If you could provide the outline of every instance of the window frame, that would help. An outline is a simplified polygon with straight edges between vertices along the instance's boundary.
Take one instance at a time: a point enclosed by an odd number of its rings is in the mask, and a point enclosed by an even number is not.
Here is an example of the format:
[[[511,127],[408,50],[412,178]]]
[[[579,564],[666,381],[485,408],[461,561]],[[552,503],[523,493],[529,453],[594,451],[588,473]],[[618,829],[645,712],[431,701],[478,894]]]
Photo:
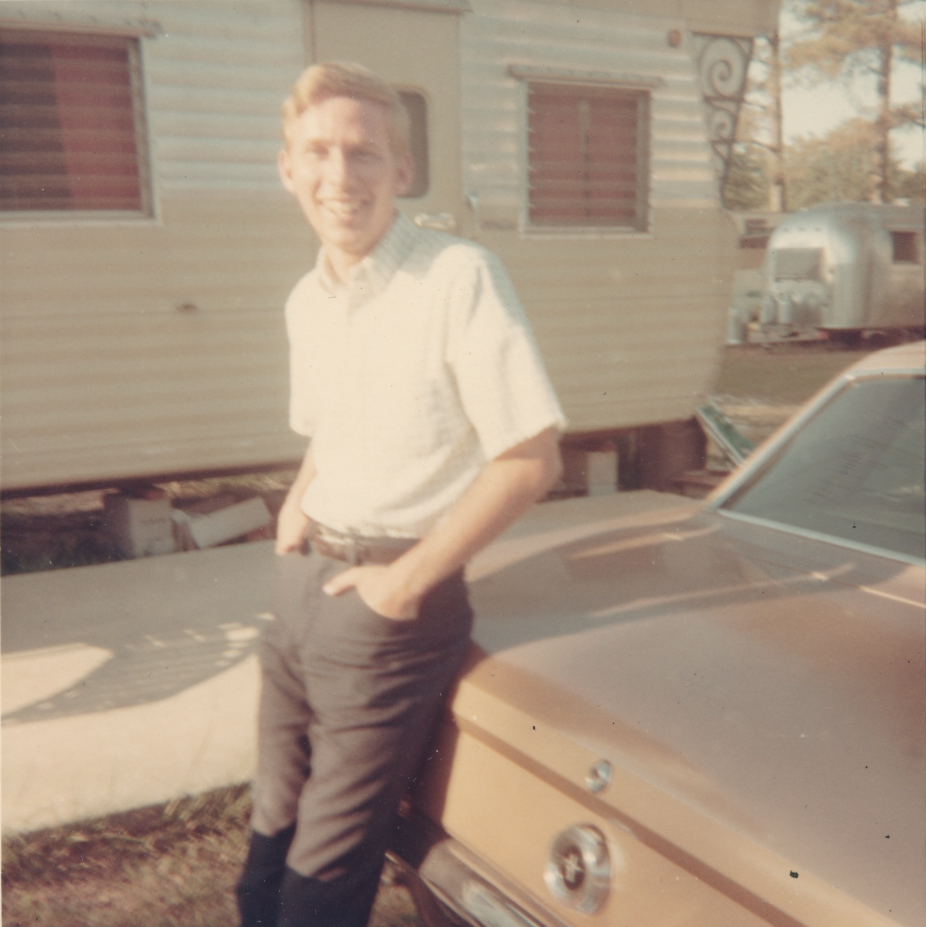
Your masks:
[[[149,116],[145,91],[146,81],[143,39],[158,34],[158,29],[148,22],[136,28],[129,26],[108,27],[101,24],[64,23],[58,22],[51,23],[24,21],[11,22],[0,19],[0,33],[26,42],[70,44],[96,44],[122,47],[126,49],[134,129],[136,166],[140,203],[138,209],[98,209],[86,208],[64,209],[5,209],[0,206],[0,223],[7,224],[133,224],[157,221],[156,201]]]
[[[410,125],[410,152],[415,163],[416,173],[408,192],[400,198],[404,200],[423,199],[431,192],[430,138],[430,100],[423,90],[415,87],[395,86],[409,115]],[[409,98],[417,98],[420,102],[420,122],[416,121],[416,106],[409,106]],[[416,154],[423,155],[423,165],[419,165]],[[416,126],[421,128],[421,136],[416,135]],[[418,167],[423,166],[422,176],[419,177]]]
[[[600,75],[596,72],[575,72],[566,70],[510,66],[509,73],[521,81],[520,182],[520,212],[519,223],[522,234],[528,237],[588,238],[650,236],[652,229],[651,187],[652,177],[651,150],[652,114],[652,90],[662,84],[661,79],[627,75]],[[562,222],[536,223],[531,220],[530,102],[531,92],[535,90],[551,90],[567,96],[571,90],[577,95],[583,92],[599,96],[623,95],[635,97],[637,102],[636,205],[638,215],[634,223],[574,223]]]
[[[920,264],[920,251],[919,232],[908,230],[896,230],[890,230],[892,257],[891,264],[896,265],[916,266]]]

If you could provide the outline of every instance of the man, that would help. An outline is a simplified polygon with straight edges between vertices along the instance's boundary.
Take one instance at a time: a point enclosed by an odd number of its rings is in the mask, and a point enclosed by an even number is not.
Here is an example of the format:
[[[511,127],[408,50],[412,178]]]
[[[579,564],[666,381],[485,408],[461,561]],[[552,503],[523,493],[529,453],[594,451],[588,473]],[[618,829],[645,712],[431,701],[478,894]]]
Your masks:
[[[513,290],[497,259],[470,242],[417,228],[396,211],[395,199],[408,189],[414,169],[408,149],[408,116],[390,85],[355,64],[314,65],[299,79],[283,109],[285,146],[278,159],[282,183],[298,201],[322,244],[315,268],[298,283],[285,308],[291,349],[291,426],[312,441],[279,516],[276,547],[282,574],[275,619],[261,642],[262,686],[252,842],[238,892],[243,927],[363,927],[369,918],[398,801],[420,762],[428,731],[468,647],[471,614],[461,572],[469,559],[550,489],[561,473],[557,434],[565,423]]]

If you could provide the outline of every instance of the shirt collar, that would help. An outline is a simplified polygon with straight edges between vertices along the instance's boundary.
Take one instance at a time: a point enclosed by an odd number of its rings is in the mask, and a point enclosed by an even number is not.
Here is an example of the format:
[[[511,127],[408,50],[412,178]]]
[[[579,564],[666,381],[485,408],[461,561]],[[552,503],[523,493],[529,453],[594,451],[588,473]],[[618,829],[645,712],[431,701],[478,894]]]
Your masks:
[[[334,295],[345,290],[351,298],[363,301],[372,298],[384,291],[398,269],[414,248],[417,229],[403,213],[397,211],[395,218],[389,229],[372,252],[351,268],[347,285],[342,284],[330,271],[324,246],[320,249],[316,263],[319,283],[328,292]]]

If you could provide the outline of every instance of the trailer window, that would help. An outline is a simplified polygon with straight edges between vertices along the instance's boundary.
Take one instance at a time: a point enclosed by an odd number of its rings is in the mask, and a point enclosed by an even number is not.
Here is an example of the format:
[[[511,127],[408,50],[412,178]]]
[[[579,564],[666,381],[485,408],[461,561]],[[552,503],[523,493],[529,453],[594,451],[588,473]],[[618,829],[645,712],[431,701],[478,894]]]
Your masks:
[[[427,107],[425,97],[419,93],[400,90],[399,95],[409,115],[410,121],[410,150],[414,163],[415,171],[413,180],[406,196],[411,198],[424,196],[429,188],[429,170],[427,116]]]
[[[528,89],[528,154],[529,222],[536,226],[625,227],[642,230],[647,226],[648,157],[647,153],[649,92],[611,88],[540,84],[531,84]]]
[[[13,29],[0,31],[0,114],[3,126],[0,136],[0,209],[7,211],[125,211],[148,213],[150,201],[144,125],[139,76],[137,38],[46,32],[29,33]]]
[[[816,280],[821,279],[822,249],[784,249],[775,250],[774,258],[775,280]]]
[[[893,250],[893,263],[911,263],[915,264],[919,263],[917,235],[915,232],[907,231],[891,231]]]

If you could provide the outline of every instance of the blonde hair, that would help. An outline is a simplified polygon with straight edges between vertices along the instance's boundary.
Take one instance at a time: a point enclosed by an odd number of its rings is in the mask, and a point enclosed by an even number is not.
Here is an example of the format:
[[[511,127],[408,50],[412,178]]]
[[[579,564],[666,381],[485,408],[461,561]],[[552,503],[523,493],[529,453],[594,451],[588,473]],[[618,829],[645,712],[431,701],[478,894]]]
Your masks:
[[[284,138],[287,146],[291,140],[292,126],[307,109],[332,97],[346,97],[368,101],[381,105],[384,109],[390,141],[395,155],[402,156],[409,152],[410,118],[398,92],[380,77],[361,65],[351,62],[329,62],[314,65],[305,70],[296,82],[289,97],[282,105],[282,126]]]

